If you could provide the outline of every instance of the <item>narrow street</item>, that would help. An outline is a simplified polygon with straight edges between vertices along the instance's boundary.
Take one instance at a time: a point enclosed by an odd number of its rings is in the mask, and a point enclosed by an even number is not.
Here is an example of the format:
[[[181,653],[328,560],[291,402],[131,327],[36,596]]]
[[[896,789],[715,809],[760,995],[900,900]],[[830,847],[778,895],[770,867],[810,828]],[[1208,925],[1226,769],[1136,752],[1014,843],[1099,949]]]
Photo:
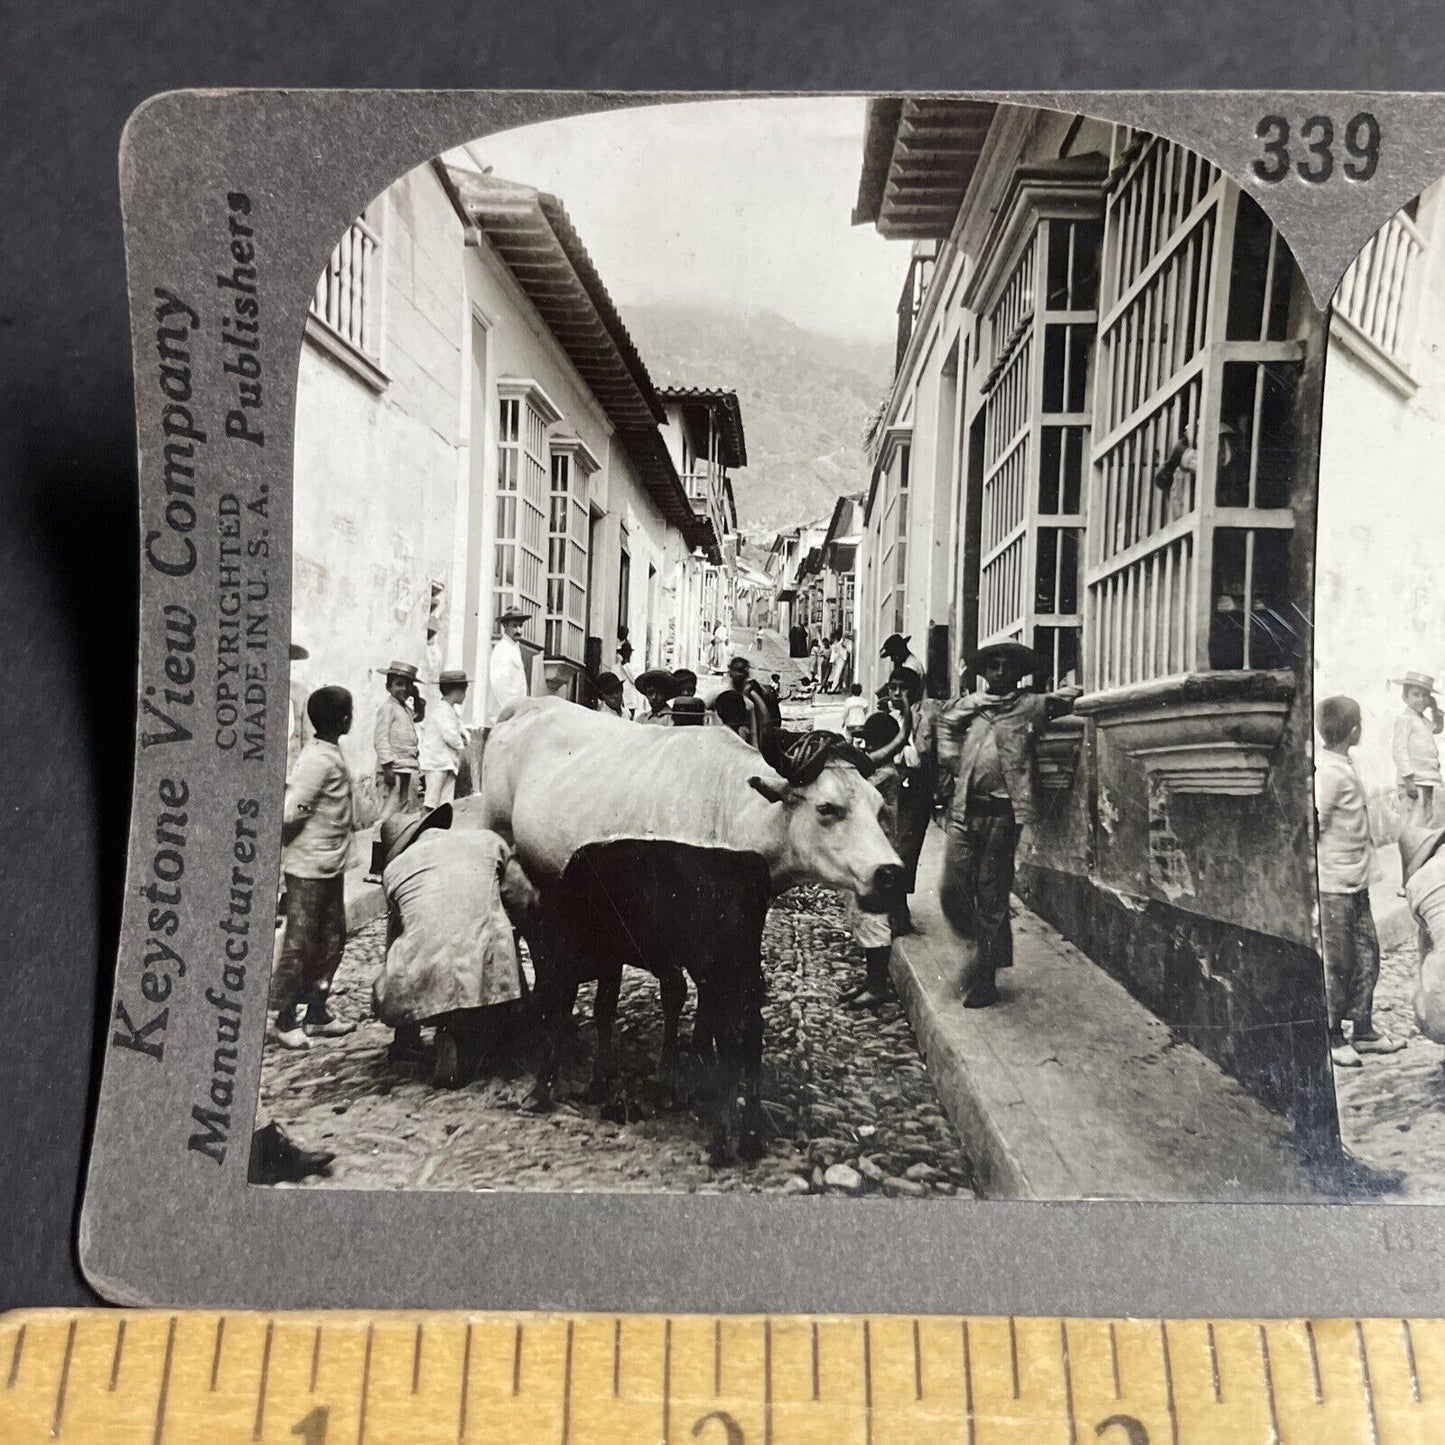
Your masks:
[[[1407,1202],[1438,1202],[1445,1194],[1445,1050],[1422,1036],[1416,1027],[1411,1003],[1418,964],[1418,948],[1412,939],[1384,950],[1375,999],[1376,1027],[1407,1044],[1406,1049],[1393,1055],[1366,1056],[1362,1068],[1334,1070],[1343,1142],[1348,1151],[1375,1171],[1400,1174],[1399,1191],[1386,1197]]]
[[[352,937],[336,981],[336,1010],[360,1025],[353,1034],[293,1054],[267,1044],[262,1109],[308,1145],[337,1152],[330,1180],[310,1179],[307,1186],[409,1189],[567,1191],[575,1190],[854,1194],[927,1198],[971,1194],[969,1166],[952,1126],[939,1105],[906,1020],[897,1004],[876,1012],[853,1012],[840,1003],[840,994],[861,977],[862,959],[843,926],[840,900],[827,889],[799,889],[780,899],[770,913],[765,939],[766,1002],[763,1095],[772,1130],[764,1158],[754,1164],[713,1169],[705,1161],[706,1127],[692,1111],[669,1108],[652,1076],[662,1031],[655,980],[630,969],[625,975],[617,1026],[618,1067],[629,1088],[630,1118],[620,1125],[601,1119],[596,1107],[575,1102],[588,1078],[591,1057],[590,986],[583,991],[556,1112],[540,1118],[517,1111],[531,1083],[528,1041],[498,1071],[454,1092],[433,1087],[424,1065],[388,1063],[389,1030],[370,1017],[370,988],[384,948],[384,921],[368,924]]]

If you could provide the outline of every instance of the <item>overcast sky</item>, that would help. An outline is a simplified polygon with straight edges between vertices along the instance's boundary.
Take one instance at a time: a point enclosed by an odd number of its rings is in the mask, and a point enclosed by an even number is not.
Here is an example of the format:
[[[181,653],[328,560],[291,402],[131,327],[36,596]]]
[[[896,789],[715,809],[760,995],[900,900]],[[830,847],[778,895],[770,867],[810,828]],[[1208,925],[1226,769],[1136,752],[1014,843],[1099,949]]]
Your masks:
[[[882,239],[871,226],[850,225],[862,157],[864,99],[755,99],[645,107],[546,123],[485,138],[468,147],[474,162],[492,166],[496,175],[556,194],[565,205],[614,300],[624,309],[629,303],[688,302],[774,312],[811,330],[855,340],[888,342],[896,329],[895,310],[908,257],[907,243]]]

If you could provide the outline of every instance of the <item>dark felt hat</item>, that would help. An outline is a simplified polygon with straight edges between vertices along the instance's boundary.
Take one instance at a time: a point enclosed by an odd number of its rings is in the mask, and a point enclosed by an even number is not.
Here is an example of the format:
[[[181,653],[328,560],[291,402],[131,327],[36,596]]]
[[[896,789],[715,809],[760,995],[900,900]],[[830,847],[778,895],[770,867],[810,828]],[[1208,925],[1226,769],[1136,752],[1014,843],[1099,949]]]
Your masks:
[[[612,695],[619,694],[622,690],[622,683],[615,673],[604,671],[597,675],[594,681],[594,688],[601,695]]]
[[[381,825],[380,836],[385,862],[389,863],[411,845],[421,833],[430,829],[450,829],[453,818],[452,803],[444,803],[424,814],[397,814],[385,820]]]
[[[438,683],[439,689],[451,686],[469,685],[470,680],[464,669],[447,669],[440,672]]]
[[[671,671],[655,668],[643,672],[636,678],[634,685],[637,691],[644,693],[657,692],[666,700],[676,695],[677,686]]]
[[[393,660],[388,666],[385,674],[387,678],[400,677],[412,682],[416,681],[418,674],[417,666],[396,660]]]
[[[531,619],[532,613],[516,605],[511,605],[502,611],[497,618],[498,625],[510,622],[526,622]]]
[[[894,633],[885,640],[879,654],[883,658],[890,657],[895,650],[901,650],[907,654],[912,637]]]
[[[976,651],[967,661],[968,671],[977,672],[993,660],[1003,660],[1015,663],[1026,673],[1038,672],[1043,666],[1042,660],[1034,650],[1017,641],[1007,641],[989,645]]]
[[[291,661],[304,660],[309,659],[309,650],[301,644],[295,642],[291,642],[289,648],[289,657]]]

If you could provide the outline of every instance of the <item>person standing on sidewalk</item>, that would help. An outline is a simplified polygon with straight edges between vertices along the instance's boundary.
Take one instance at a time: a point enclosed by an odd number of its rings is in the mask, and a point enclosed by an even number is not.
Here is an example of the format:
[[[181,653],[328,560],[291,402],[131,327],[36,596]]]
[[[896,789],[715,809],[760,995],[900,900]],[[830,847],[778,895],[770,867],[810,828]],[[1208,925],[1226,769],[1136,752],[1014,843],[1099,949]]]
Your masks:
[[[906,871],[901,900],[893,914],[893,928],[896,937],[915,931],[907,898],[917,889],[917,866],[931,820],[937,781],[937,767],[934,749],[919,746],[924,714],[923,678],[911,668],[899,667],[890,676],[887,686],[890,709],[898,719],[903,735],[903,746],[897,760],[899,779],[896,831],[890,835]]]
[[[981,1008],[997,1003],[996,971],[1013,965],[1010,906],[1019,833],[1035,820],[1036,738],[1050,719],[1071,712],[1078,688],[1045,694],[1020,689],[1024,675],[1039,676],[1043,663],[1032,650],[1014,641],[984,647],[965,661],[965,673],[983,678],[985,693],[964,695],[936,713],[926,712],[919,751],[935,753],[943,785],[951,784],[939,900],[946,920],[959,938],[970,944],[960,982],[964,1007]]]
[[[1369,825],[1363,784],[1349,752],[1361,738],[1361,709],[1352,698],[1337,696],[1323,699],[1316,708],[1316,726],[1324,745],[1316,757],[1317,860],[1322,944],[1331,1055],[1336,1067],[1360,1067],[1362,1054],[1398,1052],[1404,1045],[1373,1030],[1373,994],[1379,976],[1380,956],[1368,888],[1379,876]],[[1342,1028],[1346,1019],[1352,1024],[1351,1038],[1347,1040]]]
[[[395,815],[413,811],[417,804],[415,787],[419,772],[419,738],[415,719],[407,704],[416,689],[417,667],[395,660],[388,667],[385,678],[386,694],[377,710],[373,737],[377,768],[376,782],[381,792],[380,810],[376,820],[379,826]],[[373,844],[372,857],[367,876],[368,881],[379,882],[384,863],[377,843]]]
[[[459,710],[467,694],[469,679],[462,670],[442,670],[438,680],[439,702],[427,712],[419,727],[419,762],[424,782],[425,804],[428,811],[453,800],[463,751],[466,744],[467,731],[460,719]]]
[[[1436,698],[1434,676],[1408,670],[1402,678],[1390,680],[1392,684],[1401,686],[1405,706],[1395,721],[1392,737],[1392,752],[1397,774],[1397,795],[1409,822],[1427,826],[1433,822],[1435,798],[1443,782],[1436,738],[1445,728],[1445,721]]]
[[[487,732],[496,724],[502,711],[508,704],[529,694],[528,674],[519,639],[532,615],[520,607],[510,606],[498,616],[499,636],[491,643],[485,723]]]
[[[353,804],[352,781],[338,743],[352,725],[353,700],[349,690],[329,685],[310,694],[306,710],[315,735],[302,751],[286,788],[282,829],[285,919],[271,990],[271,1003],[276,1012],[273,1039],[286,1049],[308,1049],[311,1037],[334,1037],[352,1032],[356,1025],[333,1018],[326,1003],[332,980],[341,960],[346,936],[344,877],[352,840]]]

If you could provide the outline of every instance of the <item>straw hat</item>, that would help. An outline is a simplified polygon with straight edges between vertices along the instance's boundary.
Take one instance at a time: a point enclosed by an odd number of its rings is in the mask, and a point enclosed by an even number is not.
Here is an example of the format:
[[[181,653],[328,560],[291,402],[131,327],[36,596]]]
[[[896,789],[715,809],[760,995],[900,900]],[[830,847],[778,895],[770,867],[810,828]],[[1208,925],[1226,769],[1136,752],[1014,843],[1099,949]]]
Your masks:
[[[1401,677],[1388,679],[1390,685],[1404,686],[1413,686],[1422,688],[1433,696],[1436,690],[1436,677],[1417,671],[1411,670],[1405,672]]]

